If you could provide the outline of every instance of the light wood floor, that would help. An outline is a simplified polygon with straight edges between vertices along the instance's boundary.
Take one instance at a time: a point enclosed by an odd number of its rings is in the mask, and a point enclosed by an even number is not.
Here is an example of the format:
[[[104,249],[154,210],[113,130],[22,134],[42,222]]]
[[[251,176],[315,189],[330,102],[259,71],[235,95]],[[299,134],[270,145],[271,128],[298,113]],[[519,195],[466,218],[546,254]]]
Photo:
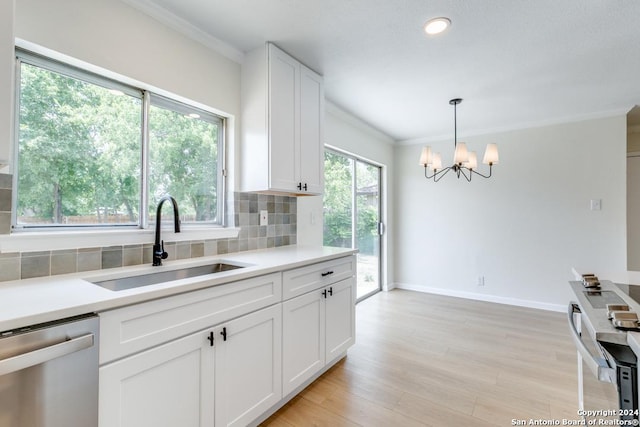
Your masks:
[[[535,419],[577,419],[577,388],[576,355],[564,314],[400,290],[377,294],[357,305],[357,342],[345,358],[270,418],[262,425],[275,426],[512,426],[512,420]]]

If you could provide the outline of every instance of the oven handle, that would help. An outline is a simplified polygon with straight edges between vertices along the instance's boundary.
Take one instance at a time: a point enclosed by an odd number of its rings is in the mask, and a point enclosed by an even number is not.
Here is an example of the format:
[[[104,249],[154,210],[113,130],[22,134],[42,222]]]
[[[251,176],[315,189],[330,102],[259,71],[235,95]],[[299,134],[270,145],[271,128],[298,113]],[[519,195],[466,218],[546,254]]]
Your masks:
[[[581,313],[581,311],[577,303],[571,301],[568,306],[568,320],[572,334],[572,337],[577,349],[583,360],[594,375],[599,381],[616,384],[616,370],[610,367],[605,359],[592,355],[583,342],[575,324],[574,314]]]
[[[69,339],[60,343],[45,347],[32,351],[1,360],[0,361],[0,376],[8,374],[40,364],[44,363],[53,359],[73,353],[94,346],[94,334],[90,333],[71,339]]]

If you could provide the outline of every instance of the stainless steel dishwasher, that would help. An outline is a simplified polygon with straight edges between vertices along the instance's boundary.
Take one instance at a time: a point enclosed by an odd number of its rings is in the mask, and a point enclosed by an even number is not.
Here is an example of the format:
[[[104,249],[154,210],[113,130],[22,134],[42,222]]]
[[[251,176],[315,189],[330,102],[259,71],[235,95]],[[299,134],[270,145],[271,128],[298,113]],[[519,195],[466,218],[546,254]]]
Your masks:
[[[99,323],[97,315],[90,314],[32,326],[0,333],[0,427],[89,427],[98,425],[98,363]]]

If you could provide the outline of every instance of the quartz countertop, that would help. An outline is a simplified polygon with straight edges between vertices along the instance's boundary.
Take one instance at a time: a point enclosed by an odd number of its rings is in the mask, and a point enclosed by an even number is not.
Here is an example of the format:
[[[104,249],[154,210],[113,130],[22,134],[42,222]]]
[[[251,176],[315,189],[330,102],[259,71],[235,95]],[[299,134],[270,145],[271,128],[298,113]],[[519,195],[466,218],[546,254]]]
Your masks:
[[[162,266],[155,267],[145,265],[12,281],[0,283],[0,332],[87,313],[104,311],[128,305],[196,290],[279,271],[296,268],[306,264],[325,261],[353,254],[358,250],[315,246],[302,246],[292,245],[269,249],[181,260],[165,261]],[[178,269],[222,261],[247,265],[243,268],[208,275],[182,279],[120,291],[110,291],[90,282]]]

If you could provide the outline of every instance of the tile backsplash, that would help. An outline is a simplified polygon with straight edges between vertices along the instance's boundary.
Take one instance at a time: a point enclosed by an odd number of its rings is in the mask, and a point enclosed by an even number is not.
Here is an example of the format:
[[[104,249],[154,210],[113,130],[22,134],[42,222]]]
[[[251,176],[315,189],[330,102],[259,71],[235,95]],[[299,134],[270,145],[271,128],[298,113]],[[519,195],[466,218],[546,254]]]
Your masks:
[[[169,255],[168,260],[193,258],[289,245],[297,243],[297,199],[294,197],[235,192],[229,204],[233,203],[233,209],[228,209],[229,223],[241,229],[238,237],[221,239],[172,242],[165,242],[165,250]],[[128,266],[152,263],[152,243],[145,244],[30,252],[0,253],[0,282],[4,281]],[[0,174],[0,234],[10,233],[11,175]],[[269,225],[259,226],[259,213],[262,209],[268,211]],[[4,229],[3,214],[6,214],[8,223]],[[3,201],[8,197],[8,205]]]

